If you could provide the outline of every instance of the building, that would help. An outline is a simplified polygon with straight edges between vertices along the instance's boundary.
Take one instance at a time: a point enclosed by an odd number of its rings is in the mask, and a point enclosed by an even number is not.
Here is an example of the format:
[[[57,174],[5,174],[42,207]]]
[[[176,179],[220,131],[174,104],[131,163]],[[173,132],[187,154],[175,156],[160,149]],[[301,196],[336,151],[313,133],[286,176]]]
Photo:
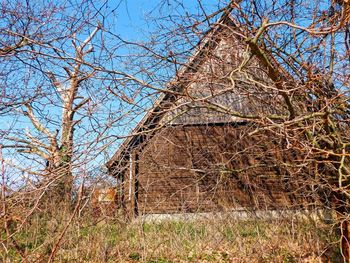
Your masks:
[[[197,50],[184,67],[179,71],[175,80],[169,83],[168,90],[140,122],[134,130],[131,136],[127,138],[107,164],[110,175],[118,178],[118,187],[120,206],[131,216],[153,213],[205,212],[212,211],[229,211],[242,208],[257,209],[295,208],[301,206],[308,197],[303,195],[305,186],[300,184],[291,167],[285,168],[291,157],[294,161],[301,157],[294,151],[289,150],[285,141],[267,131],[259,136],[252,135],[257,127],[250,119],[254,119],[261,114],[268,115],[283,114],[286,110],[281,102],[282,98],[267,75],[266,70],[257,60],[251,57],[235,23],[229,15],[224,15],[212,28],[198,45]]]

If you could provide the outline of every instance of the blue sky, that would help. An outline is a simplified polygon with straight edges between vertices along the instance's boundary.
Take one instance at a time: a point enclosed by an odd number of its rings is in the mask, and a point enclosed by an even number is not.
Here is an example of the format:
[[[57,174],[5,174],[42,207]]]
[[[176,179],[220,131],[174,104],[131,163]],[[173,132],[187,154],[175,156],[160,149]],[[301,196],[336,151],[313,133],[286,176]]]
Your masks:
[[[116,24],[118,32],[123,36],[129,39],[136,39],[141,40],[148,37],[146,36],[155,28],[153,28],[151,19],[157,17],[161,14],[167,14],[171,13],[173,15],[179,14],[183,15],[187,11],[189,14],[198,12],[198,2],[195,0],[184,0],[182,5],[176,4],[175,1],[162,1],[166,3],[159,5],[161,1],[155,0],[151,1],[143,0],[122,0],[120,1],[115,1],[110,7],[111,9],[116,8],[114,12],[117,14],[117,19]],[[208,13],[215,10],[218,5],[222,5],[220,1],[201,0],[201,3]]]
[[[165,0],[163,5],[158,5],[159,1],[133,0],[123,0],[121,1],[113,1],[93,2],[97,11],[101,6],[105,13],[102,15],[106,17],[104,24],[108,28],[110,28],[125,40],[138,42],[141,41],[147,41],[157,28],[155,26],[158,21],[153,19],[168,14],[177,15],[182,15],[186,12],[191,13],[197,13],[197,1],[193,1],[189,0],[183,1],[183,5],[169,4]],[[0,121],[0,125],[4,128],[12,129],[14,127],[19,130],[28,130],[32,132],[31,124],[26,118],[13,116],[1,116]],[[41,106],[40,103],[35,105],[37,108],[37,113],[50,116],[56,121],[46,124],[53,131],[55,131],[55,122],[59,125],[60,108],[53,106],[46,100],[46,106]],[[124,127],[122,132],[116,128],[111,132],[117,135],[127,135],[126,131],[131,129],[142,116],[143,115],[135,116],[134,120],[129,122],[128,129]],[[5,158],[10,159],[17,165],[21,165],[26,161],[17,155],[9,155],[7,151],[4,151]],[[101,154],[91,161],[88,167],[92,167],[96,165],[102,165],[106,160],[106,156]],[[214,10],[215,8],[211,1],[202,1],[203,6],[209,10]],[[118,140],[108,149],[111,155],[122,140]],[[36,79],[32,79],[26,85],[35,87]],[[76,143],[78,144],[82,137],[76,137]],[[24,85],[23,87],[17,87],[15,88],[26,89]],[[79,134],[84,134],[84,129]],[[123,48],[119,52],[124,53]],[[177,1],[168,1],[173,3]],[[31,165],[29,162],[25,165]],[[9,175],[14,171],[10,171]],[[82,40],[85,37],[81,36]]]
[[[175,0],[164,1],[156,0],[152,1],[142,0],[116,0],[114,1],[96,1],[88,2],[94,5],[96,10],[102,8],[103,12],[98,20],[105,16],[103,23],[106,29],[110,29],[125,40],[134,42],[147,41],[156,30],[157,23],[165,25],[169,14],[174,15],[183,15],[187,12],[190,14],[202,13],[196,0],[184,0],[182,5],[177,4]],[[118,126],[114,127],[110,134],[119,135],[126,135],[138,121],[142,118],[142,114],[138,114],[132,119],[128,120],[127,124],[119,128]],[[204,0],[200,2],[208,14],[218,9],[218,6],[224,5],[223,1],[214,1]],[[92,165],[99,165],[105,162],[108,156],[101,154],[91,161]],[[3,127],[8,126],[17,120],[12,117],[1,117],[0,123]],[[109,148],[109,157],[117,149],[119,144],[123,140],[116,140]],[[31,124],[22,119],[17,122],[17,127],[23,129]],[[108,104],[101,106],[112,107],[112,111],[118,108],[117,102],[108,102]],[[82,137],[86,136],[84,126],[79,134],[77,142]],[[60,110],[51,110],[50,114],[60,116]],[[127,54],[128,50],[121,48],[118,54],[123,55]],[[118,61],[115,61],[111,67],[118,69]],[[46,112],[50,112],[50,106],[45,107]],[[170,70],[168,74],[170,78],[174,74]],[[156,20],[158,16],[166,19]],[[97,23],[92,19],[93,23],[93,27]],[[104,116],[95,116],[98,118],[104,118]],[[51,129],[55,130],[54,123]],[[84,40],[84,34],[80,37]],[[163,5],[158,4],[163,1]],[[96,81],[94,85],[99,85]],[[88,93],[83,93],[84,97]],[[43,109],[41,113],[46,113]],[[65,44],[69,46],[70,42]],[[147,103],[150,105],[150,99]],[[90,32],[84,32],[87,34]]]

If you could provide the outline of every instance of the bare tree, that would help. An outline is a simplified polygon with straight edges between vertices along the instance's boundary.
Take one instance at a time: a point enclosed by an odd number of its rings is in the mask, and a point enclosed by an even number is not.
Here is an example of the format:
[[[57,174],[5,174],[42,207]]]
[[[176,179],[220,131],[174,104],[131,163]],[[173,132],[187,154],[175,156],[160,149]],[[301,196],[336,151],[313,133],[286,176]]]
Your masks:
[[[151,134],[172,122],[199,108],[213,111],[222,116],[236,118],[252,124],[243,134],[242,141],[262,142],[272,137],[275,144],[281,143],[281,148],[267,149],[277,155],[289,154],[292,158],[278,163],[279,168],[298,181],[305,195],[317,195],[323,206],[336,212],[336,219],[340,232],[343,257],[349,258],[349,111],[349,1],[314,1],[310,3],[299,1],[247,1],[219,1],[218,6],[209,8],[199,1],[194,15],[189,12],[182,1],[161,1],[161,18],[154,21],[158,28],[150,33],[150,41],[125,41],[113,30],[113,12],[105,2],[98,6],[90,1],[55,3],[12,1],[1,5],[0,59],[1,89],[0,115],[8,125],[0,130],[2,156],[1,162],[11,168],[14,178],[20,178],[20,185],[11,185],[11,178],[6,177],[10,170],[2,169],[2,216],[6,230],[6,240],[26,259],[25,251],[17,244],[14,235],[40,208],[41,201],[45,199],[55,203],[70,204],[74,182],[81,184],[88,169],[103,160],[101,154],[117,139],[122,139],[146,111],[170,112],[168,122],[147,130],[141,130],[140,134]],[[231,57],[222,57],[209,52],[202,55],[215,61],[201,77],[193,81],[196,64],[188,72],[188,78],[180,77],[199,40],[217,26],[229,27],[218,19],[223,16],[230,17],[233,23],[221,39],[239,39],[239,45],[230,49],[237,60],[226,63]],[[254,172],[258,167],[242,161],[238,170],[233,164],[248,154],[263,159],[265,148],[256,144],[237,152],[236,148],[232,148],[225,168],[213,163],[205,167],[198,167],[198,172],[242,174],[247,170]],[[53,260],[70,223],[80,210],[82,188],[72,214],[64,228],[57,236],[49,260]],[[23,208],[19,226],[11,232],[10,222],[19,207]],[[174,99],[172,103],[159,108],[152,103],[163,95]],[[194,82],[209,88],[201,94],[188,88]],[[239,99],[233,101],[216,99],[235,92]],[[235,106],[240,103],[251,105],[251,109]],[[195,149],[188,149],[188,156],[192,156]],[[201,155],[211,155],[202,149]],[[236,89],[243,86],[241,94]]]
[[[170,4],[164,0],[163,4],[178,11],[174,16],[168,15],[169,20],[164,20],[151,42],[146,45],[136,44],[157,62],[153,67],[146,63],[140,64],[143,72],[154,73],[161,67],[175,71],[175,80],[169,84],[169,91],[163,91],[170,97],[183,98],[170,100],[172,104],[160,104],[160,110],[174,112],[168,120],[171,124],[185,122],[182,116],[196,108],[204,108],[235,117],[253,124],[254,130],[247,132],[244,137],[264,141],[268,133],[281,144],[280,155],[288,153],[291,157],[286,161],[278,163],[279,168],[285,170],[300,187],[304,196],[317,196],[317,202],[313,198],[308,205],[320,202],[322,207],[334,211],[344,260],[350,260],[349,239],[349,160],[348,156],[349,144],[349,1],[314,1],[306,3],[301,1],[229,1],[221,3],[221,7],[211,12],[206,10],[201,1],[197,2],[200,15],[178,15],[185,6],[185,2],[174,1]],[[195,75],[198,67],[190,62],[185,65],[187,56],[193,51],[194,43],[207,34],[206,28],[218,26],[229,27],[217,18],[224,13],[228,14],[233,21],[229,28],[228,38],[235,38],[241,43],[232,53],[238,49],[237,64],[229,62],[228,58],[221,58],[221,63],[207,65],[213,70],[203,75]],[[220,95],[237,91],[243,85],[250,87],[242,90],[246,108],[237,108],[220,100],[214,100]],[[192,89],[193,83],[200,87],[208,89],[201,94]],[[188,66],[194,68],[184,77],[182,68]],[[240,171],[254,168],[247,161]],[[202,54],[213,61],[213,53]],[[258,145],[254,148],[257,156],[261,150]],[[217,75],[217,69],[221,66],[226,68]],[[151,133],[165,125],[150,129]],[[257,105],[252,107],[247,111],[247,105]],[[245,155],[247,151],[242,151],[241,156]],[[220,86],[219,91],[214,88]],[[260,106],[265,105],[263,111]]]
[[[254,133],[255,137],[262,131],[273,130],[277,136],[285,136],[290,146],[300,150],[302,155],[307,156],[303,164],[314,168],[313,173],[307,174],[304,184],[314,182],[318,186],[313,190],[319,192],[323,205],[336,211],[341,234],[342,253],[345,259],[349,259],[349,177],[349,161],[347,157],[349,142],[349,96],[348,74],[349,70],[349,51],[348,46],[349,24],[349,5],[347,1],[312,3],[307,6],[298,1],[274,3],[268,6],[260,2],[242,2],[234,12],[252,56],[258,59],[266,68],[268,77],[274,82],[274,86],[284,99],[285,106],[288,111],[288,117],[271,124],[264,122],[263,127],[259,127]]]
[[[16,167],[26,173],[49,179],[45,181],[55,185],[58,197],[69,200],[73,182],[72,170],[83,162],[78,158],[87,158],[85,153],[91,150],[97,152],[103,148],[103,141],[114,121],[122,114],[117,112],[121,106],[115,96],[113,96],[114,102],[110,100],[111,94],[108,87],[116,85],[127,77],[126,73],[112,70],[111,66],[118,61],[117,49],[122,49],[122,41],[113,35],[108,21],[103,24],[104,17],[100,13],[104,5],[99,7],[84,1],[72,5],[68,2],[60,4],[49,3],[45,4],[17,1],[2,6],[3,23],[1,50],[3,82],[1,110],[5,120],[10,125],[2,130],[2,149],[13,149],[29,160],[27,164],[32,163],[32,169],[25,167]],[[115,113],[113,118],[109,117],[113,106]],[[116,39],[113,44],[109,43],[112,38]],[[101,118],[95,119],[99,113]]]
[[[3,125],[1,129],[1,162],[3,167],[2,174],[2,205],[1,222],[6,230],[6,239],[9,247],[15,248],[26,261],[26,250],[19,247],[14,237],[37,214],[50,214],[58,216],[71,212],[72,202],[76,204],[69,223],[58,237],[55,248],[49,259],[53,259],[69,224],[81,207],[81,193],[76,197],[75,184],[83,185],[89,171],[104,162],[101,153],[105,151],[111,131],[115,128],[115,121],[124,117],[121,109],[129,104],[118,99],[123,93],[112,94],[108,88],[126,80],[127,74],[112,68],[119,59],[118,50],[123,52],[123,43],[113,32],[113,12],[106,3],[96,4],[86,1],[74,2],[66,1],[59,3],[49,2],[45,3],[24,1],[5,1],[1,6],[1,40],[0,45],[1,73],[1,102],[0,109]],[[106,19],[107,13],[111,14],[111,20]],[[18,227],[11,227],[12,222]],[[46,212],[45,207],[51,207]]]

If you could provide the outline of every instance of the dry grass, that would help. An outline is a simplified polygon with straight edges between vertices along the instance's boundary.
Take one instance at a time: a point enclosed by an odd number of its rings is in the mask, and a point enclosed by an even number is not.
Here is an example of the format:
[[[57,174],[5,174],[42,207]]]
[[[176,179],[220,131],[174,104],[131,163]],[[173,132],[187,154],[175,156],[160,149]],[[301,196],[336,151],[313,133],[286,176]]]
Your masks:
[[[337,249],[335,234],[330,231],[330,226],[321,222],[301,220],[297,221],[288,219],[266,220],[261,219],[240,221],[230,218],[195,220],[190,221],[170,220],[159,222],[144,222],[140,220],[127,224],[122,221],[114,219],[105,220],[95,223],[93,219],[85,216],[77,219],[70,225],[57,254],[55,262],[157,262],[161,263],[170,262],[341,262],[339,253]],[[54,244],[67,219],[62,215],[48,218],[42,217],[36,217],[20,232],[15,235],[16,242],[25,250],[30,262],[46,262]],[[0,248],[0,262],[20,262],[21,258],[16,250]]]

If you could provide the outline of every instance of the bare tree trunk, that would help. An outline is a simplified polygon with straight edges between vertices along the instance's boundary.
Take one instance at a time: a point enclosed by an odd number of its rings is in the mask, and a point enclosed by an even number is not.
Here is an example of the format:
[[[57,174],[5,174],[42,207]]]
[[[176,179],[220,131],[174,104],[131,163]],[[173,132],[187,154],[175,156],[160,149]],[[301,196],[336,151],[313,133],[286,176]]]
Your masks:
[[[341,237],[341,244],[342,254],[344,258],[345,262],[350,262],[350,225],[348,220],[346,220],[340,223]]]
[[[52,190],[57,202],[68,205],[71,202],[73,186],[73,176],[70,170],[69,164],[65,164],[58,168],[57,175],[57,183],[54,189]]]

